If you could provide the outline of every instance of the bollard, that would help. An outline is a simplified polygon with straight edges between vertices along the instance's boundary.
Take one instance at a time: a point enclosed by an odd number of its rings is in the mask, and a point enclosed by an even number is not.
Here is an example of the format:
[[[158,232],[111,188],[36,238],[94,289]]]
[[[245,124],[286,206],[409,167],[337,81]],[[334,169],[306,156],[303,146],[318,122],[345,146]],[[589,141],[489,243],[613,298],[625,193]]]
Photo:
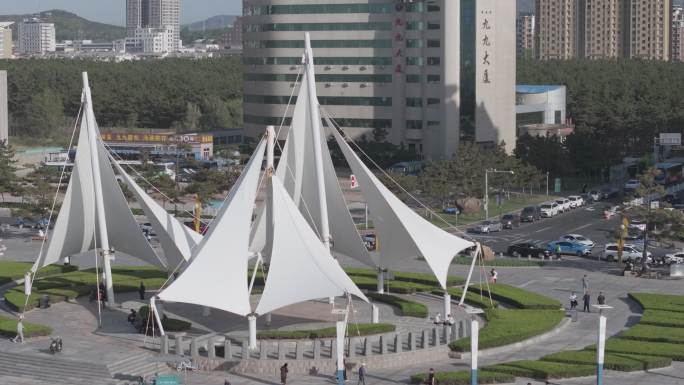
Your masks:
[[[249,345],[249,341],[245,339],[242,342],[241,357],[243,360],[250,359]]]
[[[398,333],[395,334],[394,343],[394,352],[397,353],[401,353],[403,350],[403,339],[402,339],[400,334]]]
[[[201,357],[199,355],[199,346],[197,340],[197,338],[192,338],[190,346],[191,354],[191,356],[193,359]]]
[[[356,356],[356,347],[358,340],[355,338],[350,338],[349,341],[348,351],[348,355],[346,355],[350,358],[352,358]]]
[[[303,360],[304,356],[304,345],[305,345],[304,341],[298,341],[297,340],[295,350],[296,348],[296,360]]]
[[[337,347],[336,340],[330,340],[330,347],[331,345],[330,353],[330,357],[331,359],[336,358],[337,354]]]
[[[458,327],[455,323],[450,326],[451,327],[451,331],[450,336],[451,338],[449,342],[456,340],[458,335]]]
[[[175,354],[181,356],[185,355],[184,354],[184,340],[183,336],[177,335],[175,338]]]
[[[458,332],[458,338],[460,339],[465,337],[465,332],[464,321],[462,320],[459,321]]]
[[[439,337],[436,328],[432,328],[431,337],[432,335],[432,345],[435,346],[439,346]]]
[[[416,350],[416,340],[415,335],[413,332],[409,332],[408,335],[408,350],[410,351],[412,351]]]
[[[259,345],[260,350],[259,354],[259,358],[260,360],[264,360],[268,358],[268,344],[266,341],[262,340]]]
[[[421,343],[421,348],[423,349],[427,348],[428,344],[428,341],[427,330],[423,329],[425,330],[422,330]]]
[[[448,344],[450,341],[450,333],[451,329],[450,326],[445,325],[443,328],[443,334],[442,338],[444,342],[444,344]]]
[[[286,356],[286,343],[283,341],[278,341],[278,360],[284,360]]]
[[[365,338],[364,339],[364,345],[363,349],[365,357],[366,356],[371,356],[373,353],[372,345],[369,338],[367,337]]]
[[[232,358],[232,345],[230,340],[226,337],[226,339],[224,343],[224,359],[227,360],[231,360]]]
[[[167,355],[169,354],[169,342],[168,335],[162,335],[160,339],[160,354]]]
[[[216,341],[213,337],[209,339],[207,347],[208,354],[208,358],[211,360],[215,360],[216,358],[216,349],[215,344],[217,340]]]
[[[314,347],[313,351],[314,353],[314,358],[312,359],[316,360],[320,359],[321,355],[321,343],[319,340],[315,340],[313,341]]]
[[[382,355],[387,353],[387,340],[386,336],[382,335],[380,337],[379,335],[380,353]]]
[[[371,323],[375,324],[379,323],[379,309],[376,305],[372,304],[372,318]]]

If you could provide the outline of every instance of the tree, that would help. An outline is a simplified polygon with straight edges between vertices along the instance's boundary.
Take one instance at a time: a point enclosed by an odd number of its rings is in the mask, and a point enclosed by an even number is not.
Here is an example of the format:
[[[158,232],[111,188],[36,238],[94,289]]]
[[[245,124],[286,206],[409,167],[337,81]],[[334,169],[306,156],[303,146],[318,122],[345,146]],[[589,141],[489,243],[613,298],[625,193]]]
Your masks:
[[[0,195],[5,202],[5,193],[8,192],[13,195],[17,195],[21,187],[18,182],[18,179],[16,173],[17,169],[15,165],[16,161],[14,158],[15,153],[12,147],[5,141],[0,141]]]
[[[60,95],[48,89],[34,95],[27,110],[27,125],[25,129],[27,133],[33,136],[44,137],[53,136],[62,129],[65,121],[62,101]]]

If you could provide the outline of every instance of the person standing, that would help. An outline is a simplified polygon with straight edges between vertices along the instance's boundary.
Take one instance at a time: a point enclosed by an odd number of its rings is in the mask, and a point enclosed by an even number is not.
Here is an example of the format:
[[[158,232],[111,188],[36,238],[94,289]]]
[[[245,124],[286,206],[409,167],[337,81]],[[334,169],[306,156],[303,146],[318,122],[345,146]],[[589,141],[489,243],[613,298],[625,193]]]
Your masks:
[[[366,364],[364,363],[362,363],[358,371],[358,379],[359,377],[358,384],[356,385],[362,385],[360,384],[366,385],[365,379],[366,373]]]
[[[437,325],[438,325],[442,323],[441,314],[438,312],[437,312],[434,318],[434,324]]]
[[[586,312],[590,313],[590,293],[587,291],[586,291],[583,297],[583,311]]]
[[[597,298],[597,301],[599,305],[605,305],[605,297],[602,292],[599,292],[599,294]]]
[[[574,310],[577,306],[578,304],[577,296],[574,290],[569,298],[570,304],[570,310]]]
[[[493,284],[496,284],[497,282],[498,276],[498,272],[493,268],[490,273],[491,275],[491,280]]]
[[[427,384],[432,385],[436,385],[435,371],[434,368],[430,368],[428,374]]]
[[[562,258],[562,252],[560,244],[557,244],[555,250],[555,252],[557,260],[561,260]]]
[[[589,288],[588,285],[588,278],[586,274],[584,274],[584,275],[582,278],[582,284],[583,292],[587,292]]]
[[[24,331],[23,318],[23,314],[20,314],[18,318],[17,325],[16,324],[17,335],[11,341],[15,343],[19,342],[20,343],[24,343],[24,336],[23,329]]]
[[[140,285],[138,291],[140,298],[140,300],[145,300],[145,297],[146,287],[145,287],[143,282],[141,280]]]
[[[288,365],[286,362],[284,365],[280,367],[280,370],[281,384],[286,384],[287,379],[287,375],[289,371],[288,369]]]

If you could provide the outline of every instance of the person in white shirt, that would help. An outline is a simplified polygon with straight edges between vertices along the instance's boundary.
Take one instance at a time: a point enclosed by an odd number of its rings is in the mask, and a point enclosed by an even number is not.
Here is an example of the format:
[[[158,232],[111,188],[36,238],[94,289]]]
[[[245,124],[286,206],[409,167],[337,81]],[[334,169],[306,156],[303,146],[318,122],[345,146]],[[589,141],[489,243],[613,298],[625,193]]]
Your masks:
[[[12,341],[12,342],[17,343],[15,342],[24,343],[24,336],[23,332],[24,328],[23,323],[23,314],[18,316],[19,317],[16,328],[17,328],[17,334]]]
[[[570,296],[569,298],[570,304],[570,310],[574,310],[577,306],[578,305],[577,296],[575,292],[573,291]]]
[[[439,312],[435,314],[434,320],[434,324],[438,325],[442,323],[441,318],[441,314]]]
[[[498,272],[494,269],[492,269],[490,275],[491,273],[491,280],[493,284],[497,283],[498,276]]]
[[[445,319],[445,325],[451,326],[452,325],[456,322],[455,321],[454,317],[450,314],[449,313]]]

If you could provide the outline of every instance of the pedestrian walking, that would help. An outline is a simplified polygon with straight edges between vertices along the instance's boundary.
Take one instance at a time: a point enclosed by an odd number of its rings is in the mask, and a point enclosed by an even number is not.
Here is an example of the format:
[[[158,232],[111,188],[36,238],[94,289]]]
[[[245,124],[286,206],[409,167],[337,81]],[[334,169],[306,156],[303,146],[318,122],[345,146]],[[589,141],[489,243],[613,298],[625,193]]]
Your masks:
[[[17,343],[17,342],[22,343],[24,343],[24,334],[23,332],[24,328],[23,321],[23,314],[22,314],[20,315],[19,315],[16,327],[17,334],[12,341],[12,342]]]
[[[358,384],[356,385],[362,385],[360,384],[366,385],[365,379],[366,373],[366,364],[364,363],[362,363],[358,371],[358,379],[359,377]]]
[[[496,284],[497,282],[498,276],[498,272],[493,268],[490,273],[491,277],[491,279],[492,283]]]
[[[562,258],[562,252],[560,244],[557,244],[555,250],[555,252],[557,260],[561,260]]]
[[[597,301],[599,305],[605,305],[605,297],[602,292],[599,292],[599,294],[597,298]]]
[[[583,311],[586,312],[590,313],[590,294],[587,290],[584,295],[583,298]]]
[[[138,291],[140,298],[140,300],[145,300],[145,297],[146,287],[145,287],[143,282],[141,280],[140,285]]]
[[[284,365],[280,367],[280,370],[281,384],[286,384],[287,379],[287,375],[289,371],[288,368],[288,363],[285,363]]]
[[[570,304],[570,310],[574,310],[577,307],[578,303],[577,296],[575,292],[573,291],[570,296],[569,298]]]
[[[427,384],[432,385],[436,385],[435,371],[434,368],[430,368],[428,374]]]
[[[582,278],[582,284],[583,292],[587,292],[589,288],[588,279],[587,275],[585,274]]]
[[[434,324],[437,325],[442,324],[441,315],[438,311],[436,314],[434,318]]]

